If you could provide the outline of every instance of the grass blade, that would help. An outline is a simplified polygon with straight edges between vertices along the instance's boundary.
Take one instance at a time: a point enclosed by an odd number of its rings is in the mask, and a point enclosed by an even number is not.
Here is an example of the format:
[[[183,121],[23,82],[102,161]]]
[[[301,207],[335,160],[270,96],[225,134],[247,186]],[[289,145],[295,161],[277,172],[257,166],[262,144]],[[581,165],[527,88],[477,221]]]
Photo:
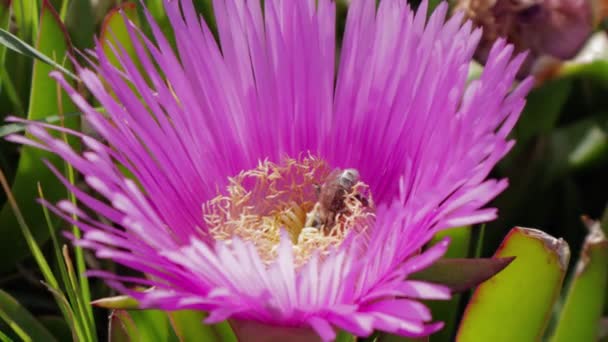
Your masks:
[[[15,20],[21,37],[27,41],[33,40],[35,39],[35,35],[38,30],[37,28],[38,24],[38,0],[13,0],[13,8]]]
[[[26,131],[27,125],[20,123],[11,123],[1,126],[0,127],[0,138],[5,137],[11,134],[20,133]],[[37,120],[31,120],[38,122],[52,124],[58,124],[62,121],[70,118],[82,116],[82,112],[72,112],[74,113],[69,113],[62,115],[53,115]]]
[[[0,291],[0,316],[15,332],[20,338],[26,341],[47,341],[52,342],[56,340],[52,334],[33,316],[11,296],[7,293],[1,290]]]
[[[41,208],[35,201],[37,190],[37,184],[40,182],[50,196],[49,201],[54,202],[62,198],[66,188],[43,163],[44,159],[48,160],[57,167],[61,167],[62,163],[61,159],[50,152],[30,147],[23,147],[21,153],[14,180],[11,188],[16,200],[23,212],[27,213],[26,221],[31,229],[32,236],[38,241],[45,241],[48,237],[47,228],[44,223],[44,217]],[[54,113],[73,112],[77,111],[65,93],[51,91],[60,87],[48,75],[54,68],[36,59],[33,69],[30,100],[28,116],[28,120],[41,120]],[[64,61],[71,48],[63,27],[56,13],[46,0],[42,9],[40,25],[41,31],[36,45],[39,50],[54,56],[59,61]],[[5,204],[0,213],[0,233],[5,244],[0,247],[0,259],[5,260],[0,265],[0,272],[4,271],[13,266],[15,262],[26,255],[27,251],[24,240],[19,236],[18,222],[10,207]],[[79,121],[77,116],[64,120],[66,127],[75,129],[79,127]]]
[[[602,231],[599,222],[589,222],[589,233],[586,238],[569,287],[567,296],[559,318],[557,326],[551,340],[553,342],[580,341],[592,341],[597,339],[604,302],[608,277],[608,241]]]
[[[35,48],[18,38],[18,37],[3,29],[0,29],[0,43],[10,49],[25,56],[41,61],[59,70],[66,75],[74,80],[78,80],[77,76],[55,61],[50,57],[44,54]]]
[[[0,46],[0,92],[5,91],[15,110],[19,112],[24,112],[23,105],[16,89],[5,67],[7,48],[4,46]],[[0,29],[8,30],[10,23],[10,1],[6,0],[0,0]]]

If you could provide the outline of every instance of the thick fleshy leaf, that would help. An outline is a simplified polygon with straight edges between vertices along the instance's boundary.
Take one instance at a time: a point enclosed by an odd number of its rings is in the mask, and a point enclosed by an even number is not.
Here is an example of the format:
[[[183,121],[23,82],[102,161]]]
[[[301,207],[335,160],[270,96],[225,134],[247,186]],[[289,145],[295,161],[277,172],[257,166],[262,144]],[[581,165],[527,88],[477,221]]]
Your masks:
[[[431,266],[410,276],[410,279],[422,280],[447,286],[454,292],[461,292],[476,286],[492,277],[501,271],[513,261],[514,257],[497,257],[495,258],[479,258],[475,259],[457,258],[440,259]]]
[[[590,231],[586,238],[569,287],[559,318],[557,326],[551,339],[552,342],[582,341],[594,341],[598,336],[598,329],[603,309],[608,277],[608,241],[601,229],[599,222],[589,222],[588,227]]]
[[[44,164],[42,160],[47,159],[62,170],[62,164],[60,158],[48,152],[31,147],[23,147],[15,178],[12,185],[12,191],[22,212],[27,213],[26,220],[35,239],[39,242],[45,241],[49,237],[49,233],[42,209],[35,200],[38,195],[38,183],[40,183],[49,200],[54,202],[65,196],[65,189],[61,183]],[[75,108],[67,95],[61,91],[55,81],[50,78],[49,74],[54,68],[50,65],[36,59],[33,69],[28,119],[33,120],[41,120],[50,115],[75,112]],[[64,62],[71,50],[71,46],[63,26],[57,14],[48,1],[44,0],[41,12],[40,31],[36,44],[36,49],[48,56],[54,56],[54,60],[60,63]],[[10,206],[5,204],[0,213],[0,232],[3,244],[0,249],[0,272],[14,267],[14,263],[28,253],[25,240],[20,236],[20,230],[15,216]],[[66,127],[77,128],[79,121],[77,117],[65,118],[63,123]]]
[[[494,258],[516,257],[509,267],[476,289],[466,309],[457,334],[458,341],[536,341],[541,338],[547,325],[554,304],[559,294],[570,256],[569,248],[566,242],[535,229],[515,227],[509,232],[495,254]]]
[[[47,341],[52,342],[56,340],[52,334],[30,313],[16,300],[6,292],[0,290],[0,320],[5,322],[22,340],[39,341]]]

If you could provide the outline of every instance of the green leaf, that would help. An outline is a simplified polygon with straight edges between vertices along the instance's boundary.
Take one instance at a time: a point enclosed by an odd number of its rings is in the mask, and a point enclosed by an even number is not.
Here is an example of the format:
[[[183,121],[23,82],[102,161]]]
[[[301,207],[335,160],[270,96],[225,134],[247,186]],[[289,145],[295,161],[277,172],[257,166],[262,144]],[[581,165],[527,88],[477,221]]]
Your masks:
[[[3,342],[13,342],[13,341],[9,336],[5,334],[1,331],[0,332],[0,341]]]
[[[23,112],[22,102],[6,68],[6,57],[7,49],[3,44],[0,48],[0,94],[5,91],[13,106],[18,112]],[[10,22],[10,0],[0,0],[0,29],[8,30]]]
[[[94,3],[90,0],[70,0],[71,3],[67,9],[65,20],[65,24],[76,47],[79,48],[89,48],[93,46],[96,27],[95,13],[92,4]]]
[[[45,63],[50,65],[59,70],[72,79],[78,79],[76,75],[75,75],[59,63],[64,59],[59,60],[59,59],[50,58],[46,52],[33,47],[9,32],[3,29],[0,29],[0,44],[1,44],[18,53]]]
[[[12,185],[12,191],[21,210],[28,215],[26,220],[36,241],[45,241],[49,236],[42,209],[35,201],[38,192],[37,185],[41,184],[51,202],[57,201],[65,196],[65,188],[61,183],[44,164],[41,160],[46,159],[53,163],[58,169],[62,169],[62,161],[56,156],[48,152],[30,147],[23,147],[21,153],[15,178]],[[66,94],[60,91],[59,86],[48,75],[54,68],[38,60],[34,63],[28,120],[41,120],[52,114],[76,112],[75,108]],[[41,11],[40,32],[37,42],[37,49],[46,54],[54,56],[57,61],[64,61],[70,48],[69,40],[65,35],[65,31],[56,13],[46,0]],[[0,249],[0,272],[12,268],[17,261],[25,256],[28,251],[25,240],[19,236],[20,232],[16,217],[9,205],[4,205],[0,213],[0,233],[3,237],[4,244]],[[66,127],[77,128],[79,121],[77,117],[65,118],[63,123]]]
[[[431,266],[427,268],[409,276],[410,279],[422,280],[447,286],[454,292],[461,292],[473,287],[491,278],[501,271],[513,261],[514,257],[496,257],[494,258],[473,258],[469,259],[463,258],[452,258],[440,259]]]
[[[336,342],[356,342],[357,340],[357,338],[353,335],[347,333],[343,331],[340,331],[337,335],[335,341]]]
[[[27,41],[32,41],[35,39],[35,35],[37,31],[38,21],[38,1],[26,0],[13,0],[13,8],[16,25],[19,29],[19,36],[23,39]]]
[[[160,28],[170,45],[175,49],[175,38],[172,26],[164,8],[163,0],[146,0],[145,5],[148,10]],[[150,37],[152,36],[152,31],[149,25],[146,20],[142,20],[142,26],[143,32]],[[138,1],[138,12],[140,18],[145,18],[143,10],[143,6]]]
[[[539,341],[546,327],[554,304],[559,294],[568,263],[570,253],[567,243],[560,239],[556,239],[541,231],[533,229],[516,227],[511,230],[505,238],[494,256],[495,258],[516,257],[511,265],[488,281],[477,287],[466,309],[457,334],[457,340],[462,342],[483,341]]]
[[[40,323],[50,332],[55,336],[58,341],[76,341],[70,330],[69,326],[66,322],[64,318],[56,316],[44,316],[39,318]]]
[[[608,153],[608,134],[601,128],[597,126],[592,126],[585,134],[577,145],[575,145],[574,149],[568,156],[568,163],[574,168],[581,168],[585,166],[595,164],[595,161],[604,159]]]
[[[211,31],[217,36],[217,25],[215,16],[212,3],[212,0],[194,0],[194,4],[197,11],[201,13]]]
[[[108,13],[103,21],[100,39],[104,53],[112,64],[118,68],[122,68],[115,53],[120,53],[121,47],[139,68],[137,55],[126,25],[124,15],[137,26],[139,26],[139,19],[136,5],[130,2],[126,2]]]
[[[472,233],[472,229],[469,225],[464,227],[459,227],[448,229],[443,230],[437,233],[432,239],[430,244],[431,246],[443,240],[444,238],[449,237],[450,239],[450,243],[448,249],[443,257],[446,258],[466,258],[468,255],[470,247]]]
[[[560,314],[557,326],[551,340],[552,342],[583,341],[592,341],[596,340],[606,295],[606,288],[608,277],[608,241],[601,229],[599,222],[591,222],[588,226],[590,231],[586,238],[569,287],[565,301]]]
[[[180,341],[207,341],[211,342],[215,341],[220,342],[236,342],[236,338],[227,322],[212,325],[208,325],[202,322],[206,317],[205,313],[199,311],[187,310],[181,310],[168,313],[171,323],[175,333],[178,337]]]
[[[120,309],[112,311],[110,334],[118,341],[146,338],[152,338],[156,341],[177,340],[182,341],[238,342],[228,322],[209,325],[203,322],[206,317],[204,312],[192,310],[181,310],[169,312],[150,310],[127,310]],[[101,307],[109,308],[122,306],[127,307],[133,307],[135,300],[126,296],[116,296],[95,301],[94,304]]]
[[[608,61],[604,60],[596,60],[589,62],[585,63],[575,62],[566,64],[560,69],[559,76],[566,78],[580,78],[589,79],[603,84],[608,87]]]
[[[550,133],[557,123],[562,107],[566,101],[572,89],[572,81],[567,79],[560,79],[543,84],[541,87],[535,89],[527,96],[525,108],[515,129],[517,139],[519,144],[524,144],[529,139],[539,134],[545,134]]]
[[[8,324],[23,341],[47,341],[51,342],[56,340],[52,334],[33,316],[12,297],[7,293],[0,289],[0,318]]]
[[[110,332],[110,336],[127,336],[129,341],[153,341],[157,342],[172,341],[178,341],[177,337],[173,332],[170,326],[169,319],[164,311],[156,310],[133,310],[129,311],[121,310],[114,310],[110,318],[112,322]]]

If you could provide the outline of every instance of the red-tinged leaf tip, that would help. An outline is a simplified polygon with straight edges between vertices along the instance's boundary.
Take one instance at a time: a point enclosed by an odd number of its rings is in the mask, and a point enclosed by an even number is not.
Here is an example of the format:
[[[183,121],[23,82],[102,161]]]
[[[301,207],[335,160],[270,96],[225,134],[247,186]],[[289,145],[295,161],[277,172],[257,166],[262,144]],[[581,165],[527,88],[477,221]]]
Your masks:
[[[59,14],[50,2],[50,0],[42,0],[42,6],[40,14],[40,27],[42,27],[42,21],[45,13],[49,13],[53,18],[62,32],[66,44],[67,50],[68,55],[73,55],[73,46],[71,42],[70,36],[64,24],[61,19]],[[42,32],[38,32],[38,39],[42,38],[41,37]]]
[[[588,233],[583,244],[583,248],[579,259],[576,266],[576,276],[579,277],[587,268],[591,260],[590,254],[592,249],[599,248],[608,248],[608,241],[602,229],[599,221],[595,221],[583,215],[582,219],[584,223],[588,230]]]
[[[101,26],[101,32],[100,37],[105,37],[107,34],[108,27],[111,20],[115,15],[120,15],[121,12],[127,12],[136,10],[136,4],[131,2],[125,2],[111,9],[105,16]]]
[[[546,249],[554,253],[558,256],[559,265],[563,271],[567,270],[568,264],[570,257],[570,250],[568,244],[561,238],[556,238],[538,229],[521,227],[515,227],[509,231],[509,232],[503,241],[508,241],[513,235],[520,234],[533,238],[542,242]],[[503,243],[496,251],[495,255],[499,255],[505,246]]]
[[[443,285],[449,287],[453,293],[462,292],[478,285],[488,280],[508,266],[516,257],[507,257],[505,258],[478,258],[474,259],[456,258],[448,258],[440,259],[431,266],[421,271],[409,276],[410,279],[424,280],[429,282]]]

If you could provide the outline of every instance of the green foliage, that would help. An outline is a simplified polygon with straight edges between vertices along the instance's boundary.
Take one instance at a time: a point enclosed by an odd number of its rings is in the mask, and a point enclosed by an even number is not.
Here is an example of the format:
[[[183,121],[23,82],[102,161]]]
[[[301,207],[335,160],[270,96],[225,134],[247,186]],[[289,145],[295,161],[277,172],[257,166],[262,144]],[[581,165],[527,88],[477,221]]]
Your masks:
[[[79,48],[86,48],[93,47],[94,36],[96,33],[96,21],[91,19],[95,17],[92,1],[88,0],[69,0],[71,1],[63,1],[62,16],[74,45]]]
[[[592,341],[598,338],[599,324],[603,311],[608,279],[608,241],[601,230],[599,222],[589,222],[589,231],[576,266],[572,273],[570,283],[563,307],[561,309],[557,326],[551,340],[553,342],[582,341]]]
[[[104,51],[113,65],[120,68],[121,66],[116,53],[120,54],[122,48],[135,63],[138,59],[128,31],[125,19],[127,19],[139,26],[139,19],[136,4],[128,2],[110,11],[103,22],[100,39]]]
[[[58,157],[48,152],[33,147],[24,147],[21,152],[15,178],[12,185],[12,191],[22,211],[27,213],[27,221],[33,236],[38,241],[43,241],[49,238],[42,210],[35,200],[38,191],[36,186],[39,182],[48,194],[51,201],[56,201],[66,196],[64,186],[44,164],[43,160],[48,160],[61,170],[62,162]],[[40,60],[35,60],[33,68],[28,116],[32,120],[40,120],[50,115],[75,112],[75,108],[67,96],[58,87],[55,81],[49,77],[49,73],[53,70],[52,66]],[[54,63],[64,63],[71,48],[69,40],[61,23],[56,13],[46,0],[42,8],[40,24],[41,30],[36,42],[37,55],[53,56]],[[2,241],[6,244],[0,248],[0,259],[5,260],[0,265],[0,271],[5,270],[26,255],[27,251],[24,240],[20,236],[17,220],[10,206],[5,205],[0,214],[0,233],[5,237]],[[78,128],[79,122],[77,117],[63,119],[62,125],[71,128]]]
[[[44,326],[13,298],[7,293],[1,290],[0,291],[0,319],[4,321],[12,330],[18,338],[26,342],[39,341],[48,341],[50,342],[57,341],[54,337]]]
[[[579,242],[585,237],[577,225],[581,213],[598,216],[606,206],[608,155],[608,104],[605,94],[608,89],[608,49],[592,58],[569,61],[559,67],[548,81],[539,83],[528,98],[528,104],[513,134],[519,144],[495,172],[495,177],[509,177],[512,186],[495,204],[501,211],[498,220],[486,230],[467,227],[444,231],[436,240],[448,235],[452,242],[445,259],[416,276],[448,285],[461,291],[492,277],[479,286],[470,301],[466,293],[456,294],[451,301],[426,303],[432,308],[434,319],[446,321],[446,329],[430,337],[430,341],[452,341],[457,330],[459,341],[512,340],[536,340],[544,334],[552,341],[596,340],[606,297],[607,267],[608,261],[606,240]],[[76,247],[72,252],[63,246],[55,219],[33,200],[42,196],[51,202],[66,196],[64,189],[41,163],[40,158],[50,159],[74,184],[77,180],[71,169],[49,154],[26,147],[17,151],[14,146],[1,142],[0,147],[1,178],[12,203],[0,201],[4,205],[0,214],[0,276],[6,275],[30,250],[48,292],[55,300],[57,311],[53,316],[42,315],[18,302],[6,291],[0,290],[0,334],[0,341],[57,340],[96,341],[105,329],[105,313],[94,319],[90,298],[105,298],[95,301],[98,308],[112,308],[110,335],[112,341],[235,341],[236,337],[227,322],[212,326],[203,324],[205,313],[191,311],[163,312],[151,310],[135,310],[136,304],[129,298],[107,298],[107,289],[89,288],[83,251]],[[94,34],[98,34],[106,52],[121,47],[138,62],[122,14],[150,35],[139,1],[52,0],[52,5],[61,11],[55,13],[48,0],[13,0],[11,7],[6,0],[0,0],[0,119],[12,114],[79,129],[79,113],[48,76],[50,70],[60,70],[72,80],[77,81],[67,58],[72,41],[77,48],[92,47]],[[539,226],[555,236],[564,236],[579,257],[571,271],[569,284],[562,298],[558,296],[566,270],[563,250],[545,243],[553,240],[524,229],[515,229],[509,234],[492,259],[463,259],[492,253],[508,227],[518,223]],[[146,6],[173,45],[172,31],[161,0],[144,0]],[[194,0],[195,6],[216,34],[216,25],[210,0]],[[13,123],[0,126],[0,138],[24,131],[24,124]],[[364,341],[414,341],[399,337],[376,333]],[[337,7],[339,27],[343,23],[348,1],[339,0]],[[470,79],[477,78],[483,67],[475,62],[470,71]],[[355,341],[353,336],[340,331],[337,341]],[[607,209],[603,227],[608,231],[608,213]],[[498,258],[516,255],[514,262]],[[52,241],[48,249],[43,246],[49,236]],[[72,233],[78,237],[79,231],[72,227]],[[117,58],[110,58],[120,68]],[[101,264],[106,269],[114,265]]]
[[[467,307],[458,330],[457,339],[464,342],[485,341],[534,341],[541,338],[547,326],[553,306],[558,297],[569,260],[569,247],[563,240],[558,240],[540,231],[524,228],[513,228],[495,254],[495,258],[515,257],[514,261],[506,269],[478,287],[475,291]]]
[[[58,48],[54,53],[61,58],[54,57],[50,57],[45,53],[43,49],[34,48],[16,36],[3,29],[0,32],[0,44],[11,49],[12,50],[25,56],[36,59],[48,64],[61,71],[65,74],[75,79],[77,77],[73,74],[62,65],[66,50],[66,43],[58,43],[56,46],[52,43],[48,45],[52,49]],[[61,29],[61,40],[67,39],[62,28]],[[46,33],[42,33],[43,37],[47,35]],[[63,54],[60,54],[63,46]],[[46,44],[45,39],[42,39],[42,41]],[[60,40],[56,41],[60,42]]]
[[[140,341],[156,341],[160,342],[189,341],[230,342],[236,342],[236,338],[227,322],[213,325],[204,325],[203,323],[205,316],[202,312],[184,310],[172,312],[166,312],[155,310],[116,310],[111,313],[110,320],[111,324],[110,331],[111,340],[115,342]]]
[[[38,0],[13,0],[12,4],[16,23],[19,30],[19,35],[26,41],[34,41],[36,38],[38,30],[38,21],[39,17],[38,12]]]

